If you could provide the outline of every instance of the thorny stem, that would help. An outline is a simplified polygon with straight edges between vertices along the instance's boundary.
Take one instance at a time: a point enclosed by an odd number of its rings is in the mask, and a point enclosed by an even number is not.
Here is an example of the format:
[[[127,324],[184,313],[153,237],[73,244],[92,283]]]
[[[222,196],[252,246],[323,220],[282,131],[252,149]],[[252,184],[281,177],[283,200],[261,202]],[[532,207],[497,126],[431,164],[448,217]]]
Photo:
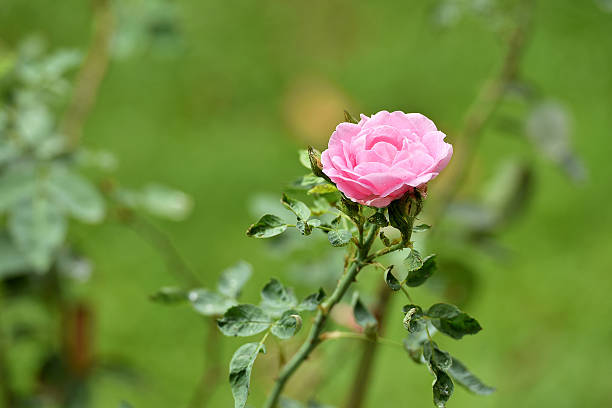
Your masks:
[[[306,340],[300,348],[287,364],[282,368],[277,378],[273,388],[268,398],[263,406],[265,408],[276,408],[280,396],[287,382],[304,361],[305,361],[322,340],[320,337],[328,318],[330,312],[333,308],[342,298],[352,283],[359,272],[366,264],[366,260],[372,245],[378,233],[379,227],[372,225],[365,240],[364,239],[361,227],[359,230],[359,242],[363,243],[358,249],[356,258],[352,259],[347,269],[339,281],[337,286],[332,294],[321,304],[310,331]]]
[[[110,43],[113,35],[114,23],[113,12],[111,6],[111,0],[94,0],[94,32],[91,46],[84,62],[78,74],[72,98],[60,127],[61,131],[67,138],[69,148],[73,149],[79,144],[85,123],[96,101],[100,86],[107,71],[110,60]]]
[[[509,38],[507,51],[499,74],[492,81],[487,82],[466,114],[464,126],[457,139],[465,143],[464,149],[457,149],[457,153],[463,152],[463,156],[456,155],[454,162],[455,172],[449,174],[453,178],[447,179],[446,188],[438,192],[438,205],[432,209],[430,218],[433,222],[440,219],[447,207],[451,203],[465,179],[483,128],[494,113],[499,105],[508,87],[516,78],[521,58],[527,42],[528,33],[531,22],[532,0],[524,0],[519,11],[516,28]],[[360,408],[365,401],[367,388],[363,385],[368,383],[372,372],[372,354],[378,343],[369,343],[364,346],[363,353],[358,367],[347,408]],[[384,316],[389,305],[390,297],[381,297],[374,313]],[[381,250],[374,254],[374,258],[402,249],[402,243]],[[383,333],[382,325],[379,329],[379,334]],[[382,282],[381,287],[387,285]]]

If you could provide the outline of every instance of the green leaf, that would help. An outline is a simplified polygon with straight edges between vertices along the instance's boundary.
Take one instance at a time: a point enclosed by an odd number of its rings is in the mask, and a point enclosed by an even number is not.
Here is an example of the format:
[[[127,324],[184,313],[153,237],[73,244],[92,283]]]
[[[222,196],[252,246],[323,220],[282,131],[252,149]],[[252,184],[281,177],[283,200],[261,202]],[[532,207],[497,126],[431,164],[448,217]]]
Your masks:
[[[133,406],[129,403],[125,401],[121,401],[118,406],[118,408],[133,408]]]
[[[8,220],[8,229],[17,246],[26,257],[33,267],[40,271],[48,270],[53,260],[53,255],[63,242],[66,234],[66,220],[60,209],[51,202],[43,198],[37,197],[34,202],[26,202],[16,207]]]
[[[406,200],[400,199],[392,202],[388,207],[389,222],[392,226],[400,231],[402,238],[403,243],[409,243],[412,231],[412,222],[408,221],[405,215]]]
[[[326,183],[327,184],[323,184],[317,185],[308,190],[307,193],[308,195],[319,194],[327,194],[334,193],[338,192],[338,190],[334,185]]]
[[[421,307],[417,305],[410,304],[403,307],[403,311],[405,314],[403,321],[404,326],[409,332],[414,333],[419,332],[425,329],[426,323],[424,319],[424,315]]]
[[[276,279],[272,278],[264,287],[261,292],[261,299],[262,297],[261,307],[274,315],[278,315],[281,314],[287,310],[295,308],[298,302],[296,297],[292,290],[292,289],[286,287]]]
[[[453,305],[442,303],[438,303],[430,307],[426,314],[426,315],[430,317],[433,325],[440,331],[456,339],[461,339],[464,335],[471,334],[475,334],[482,329],[480,325],[476,320]]]
[[[344,114],[345,122],[356,124],[359,123],[359,120],[354,117],[346,110],[344,110]]]
[[[312,225],[308,222],[303,221],[305,220],[299,219],[298,219],[296,223],[296,227],[300,232],[303,235],[307,236],[311,234],[312,232]]]
[[[224,270],[221,274],[217,286],[217,290],[222,294],[228,297],[235,299],[239,297],[243,286],[248,281],[252,274],[252,266],[244,261],[239,261],[237,264]]]
[[[382,230],[379,235],[380,239],[386,247],[390,247],[392,245],[390,240],[389,239],[384,233]]]
[[[144,188],[140,197],[140,203],[144,209],[154,216],[165,218],[175,221],[181,221],[188,217],[193,208],[193,199],[188,195],[182,191],[174,189],[158,184],[150,184]]]
[[[270,317],[260,308],[256,306],[248,304],[241,304],[243,305],[233,306],[226,311],[222,318],[217,320],[218,326],[224,335],[229,336],[239,336],[243,337],[255,335],[267,329],[271,323]]]
[[[299,149],[298,154],[299,162],[306,168],[310,170],[311,168],[309,153],[307,149]]]
[[[420,364],[424,362],[421,360],[423,345],[428,339],[427,331],[423,327],[423,330],[413,333],[409,332],[405,339],[404,337],[403,344],[405,349],[408,353],[410,357],[415,363]],[[426,322],[426,326],[432,336],[436,330],[430,322]]]
[[[378,321],[370,312],[360,300],[358,292],[353,293],[352,305],[354,318],[356,323],[363,328],[366,334],[371,334],[375,332],[378,325]]]
[[[150,296],[150,300],[158,303],[167,304],[178,304],[184,302],[188,300],[188,293],[184,289],[176,287],[162,287],[156,292]]]
[[[340,195],[340,200],[337,204],[339,210],[346,214],[350,217],[355,220],[359,220],[359,205],[348,198],[343,194]]]
[[[411,249],[409,254],[405,260],[404,259],[404,263],[408,271],[411,272],[420,269],[423,265],[423,261],[421,256],[419,252],[415,249]]]
[[[194,289],[189,292],[187,296],[193,308],[199,313],[205,316],[222,316],[230,307],[234,306],[238,303],[232,298],[225,297],[220,294],[204,288]]]
[[[261,238],[268,238],[276,236],[281,234],[287,229],[287,225],[278,217],[270,214],[266,214],[256,223],[250,226],[247,230],[246,235],[250,237]]]
[[[322,170],[323,167],[321,161],[321,153],[317,150],[310,146],[309,146],[308,150],[312,173],[316,176],[325,180],[331,183],[331,181],[329,178]]]
[[[64,208],[76,218],[84,222],[91,223],[98,223],[104,218],[105,212],[105,203],[101,195],[90,181],[78,174],[71,171],[63,166],[53,166],[50,170],[45,185],[50,197],[59,205]]]
[[[297,306],[297,310],[302,311],[312,311],[316,310],[318,306],[324,299],[326,295],[324,290],[321,287],[318,292],[309,295]]]
[[[318,185],[323,185],[329,183],[325,178],[315,176],[314,174],[307,174],[292,183],[292,187],[299,189],[304,189],[308,190]]]
[[[385,270],[384,277],[386,283],[390,289],[394,291],[398,291],[401,289],[401,285],[398,279],[393,275],[392,270],[394,266],[392,265]]]
[[[453,357],[451,366],[447,372],[452,377],[454,381],[468,390],[478,395],[488,395],[494,392],[495,388],[486,385],[466,368],[467,367],[457,359]]]
[[[34,193],[36,189],[36,182],[37,182],[35,169],[31,166],[24,166],[16,166],[4,171],[0,177],[0,211],[4,211],[23,200],[30,198]]]
[[[432,227],[430,225],[424,224],[420,224],[418,225],[413,227],[412,230],[414,232],[423,232],[428,230]]]
[[[285,194],[283,194],[281,199],[281,203],[296,215],[298,219],[306,221],[310,218],[311,212],[309,208],[306,204],[301,201],[293,199],[289,197]]]
[[[433,389],[433,397],[434,403],[438,408],[442,408],[446,407],[446,404],[452,395],[454,390],[454,386],[452,381],[448,374],[442,370],[434,366],[433,365],[432,370],[436,378],[433,384],[432,391]]]
[[[389,223],[387,219],[384,214],[384,213],[380,212],[376,212],[376,213],[369,217],[368,220],[369,223],[374,224],[381,227],[385,227],[389,225]]]
[[[429,256],[422,262],[422,266],[415,270],[410,270],[406,279],[407,286],[412,287],[416,287],[421,285],[433,274],[436,269],[435,254]]]
[[[234,354],[230,363],[230,367],[229,380],[235,404],[233,408],[244,408],[249,394],[250,380],[252,368],[256,358],[259,353],[266,353],[264,344],[252,342],[242,345]]]
[[[287,339],[292,337],[301,329],[302,325],[302,319],[296,310],[286,310],[283,314],[279,320],[273,325],[270,332],[279,338],[283,339]]]
[[[30,265],[29,261],[6,234],[0,234],[0,280],[4,279],[4,278],[28,273],[28,269],[30,269]]]
[[[452,363],[452,359],[451,355],[447,352],[440,349],[435,342],[430,341],[426,341],[423,345],[423,356],[427,362],[436,367],[444,371],[446,371],[450,368]]]
[[[332,230],[328,232],[328,239],[332,246],[337,247],[341,247],[347,245],[350,241],[352,237],[352,233],[350,231],[343,229],[337,230]]]

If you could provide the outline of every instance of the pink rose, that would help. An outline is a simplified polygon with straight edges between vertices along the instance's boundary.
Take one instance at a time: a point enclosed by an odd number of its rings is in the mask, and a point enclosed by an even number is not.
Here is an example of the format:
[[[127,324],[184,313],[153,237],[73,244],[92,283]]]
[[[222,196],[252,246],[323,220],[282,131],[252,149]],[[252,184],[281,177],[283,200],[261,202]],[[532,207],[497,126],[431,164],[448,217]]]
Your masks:
[[[410,189],[425,184],[437,176],[450,160],[453,152],[452,146],[444,141],[446,135],[438,130],[433,122],[422,114],[381,111],[370,117],[361,114],[361,120],[358,124],[342,123],[337,126],[330,139],[327,150],[322,153],[321,158],[324,173],[336,184],[337,188],[353,201],[366,205],[381,208],[388,206],[392,201],[401,197]]]

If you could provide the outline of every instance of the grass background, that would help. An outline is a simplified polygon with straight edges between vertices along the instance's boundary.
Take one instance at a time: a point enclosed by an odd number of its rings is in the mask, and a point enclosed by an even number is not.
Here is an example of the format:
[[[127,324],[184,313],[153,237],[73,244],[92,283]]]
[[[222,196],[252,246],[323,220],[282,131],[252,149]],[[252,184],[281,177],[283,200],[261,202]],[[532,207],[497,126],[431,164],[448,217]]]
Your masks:
[[[182,49],[172,57],[139,56],[113,63],[101,89],[97,105],[85,128],[85,145],[112,149],[122,161],[116,176],[130,186],[156,180],[183,189],[195,198],[195,212],[186,222],[161,224],[205,282],[213,284],[221,270],[241,258],[253,263],[256,273],[244,299],[256,299],[258,288],[270,277],[283,275],[283,263],[263,252],[263,243],[245,238],[244,230],[254,219],[247,211],[249,198],[256,192],[279,192],[288,181],[302,174],[294,152],[309,142],[322,148],[343,108],[368,113],[383,109],[421,112],[435,119],[452,140],[466,110],[485,80],[498,69],[505,45],[480,18],[468,17],[448,29],[440,30],[431,23],[432,1],[349,2],[344,0],[258,1],[184,0],[178,3]],[[504,264],[483,261],[479,269],[481,292],[469,310],[485,328],[478,336],[446,346],[498,389],[496,395],[477,398],[457,389],[450,407],[541,407],[612,406],[608,390],[612,368],[611,280],[612,258],[611,174],[612,84],[612,14],[602,12],[595,1],[543,0],[536,5],[535,28],[520,71],[545,94],[562,102],[573,114],[573,145],[589,170],[588,182],[577,187],[549,161],[537,157],[537,190],[526,215],[502,236],[503,243],[514,251],[513,259]],[[147,296],[162,286],[176,283],[158,254],[132,232],[114,224],[92,228],[79,226],[73,238],[95,260],[95,274],[80,290],[96,309],[96,348],[100,354],[125,356],[142,376],[137,384],[105,378],[96,381],[93,391],[94,407],[113,407],[123,398],[137,407],[185,407],[205,363],[203,351],[207,325],[187,308],[167,308],[149,303]],[[3,0],[0,6],[0,39],[12,46],[29,33],[40,33],[52,47],[87,47],[92,14],[86,0]],[[430,375],[410,362],[401,349],[382,347],[367,406],[431,406]],[[489,127],[477,153],[472,179],[485,179],[500,160],[510,154],[534,158],[523,139],[502,134]],[[353,344],[342,349],[349,365],[318,393],[322,401],[341,406],[358,347]],[[251,404],[260,405],[270,384],[265,359],[255,365]],[[231,407],[230,389],[224,379],[210,406]],[[297,374],[288,392],[296,396],[309,395]],[[228,339],[220,353],[226,362],[240,342]],[[400,339],[402,328],[398,325],[387,336]],[[435,300],[433,296],[419,293],[419,298]]]

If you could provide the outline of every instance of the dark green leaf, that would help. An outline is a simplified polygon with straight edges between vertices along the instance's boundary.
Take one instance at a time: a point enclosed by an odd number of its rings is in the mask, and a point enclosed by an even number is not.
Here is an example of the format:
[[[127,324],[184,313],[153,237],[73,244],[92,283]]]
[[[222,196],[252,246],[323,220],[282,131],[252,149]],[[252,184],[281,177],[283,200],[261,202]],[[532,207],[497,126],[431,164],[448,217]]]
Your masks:
[[[403,320],[403,324],[406,329],[407,330],[412,333],[416,333],[421,331],[425,329],[426,321],[423,319],[424,315],[422,310],[420,306],[411,304],[403,306],[403,312],[406,314]]]
[[[421,256],[419,252],[415,249],[411,249],[409,254],[405,260],[404,261],[406,268],[409,272],[414,271],[420,269],[423,265],[423,261]]]
[[[287,339],[292,337],[301,329],[302,325],[302,319],[296,310],[286,310],[283,314],[279,320],[273,325],[270,332],[279,338],[283,339]]]
[[[416,287],[421,285],[433,274],[436,269],[435,255],[430,255],[422,262],[422,266],[419,268],[414,270],[410,270],[408,275],[406,281],[407,286],[412,287]],[[415,262],[416,265],[419,262]]]
[[[423,345],[423,356],[428,363],[444,371],[446,371],[450,368],[452,363],[452,359],[449,353],[440,349],[435,342],[430,341],[426,341]]]
[[[265,310],[274,315],[279,315],[289,309],[295,308],[298,302],[296,297],[292,290],[292,289],[286,287],[276,279],[272,278],[264,287],[261,292],[261,296],[262,300],[261,305]]]
[[[224,295],[231,298],[238,298],[245,283],[248,281],[252,274],[252,266],[244,261],[240,261],[235,265],[227,269],[222,272],[217,285],[217,290]]]
[[[487,395],[494,392],[495,388],[486,385],[468,370],[466,366],[457,359],[453,357],[452,360],[452,364],[447,373],[453,378],[455,382],[472,392],[479,395]]]
[[[322,302],[326,295],[324,290],[321,287],[318,292],[310,295],[305,298],[296,308],[300,311],[313,311],[317,309],[318,305]]]
[[[442,408],[446,407],[446,404],[452,395],[454,390],[454,386],[452,381],[450,377],[442,370],[434,366],[433,365],[432,370],[436,378],[432,388],[433,390],[433,397],[434,403],[438,408]]]
[[[352,233],[350,231],[343,229],[338,230],[332,230],[328,232],[328,239],[332,246],[337,247],[344,246],[349,243],[352,237]]]
[[[398,291],[401,289],[401,285],[397,278],[393,275],[392,270],[394,266],[390,265],[386,270],[384,274],[385,281],[389,288],[394,291]]]
[[[453,305],[441,303],[439,303],[430,307],[426,314],[428,316],[432,319],[432,324],[440,331],[456,339],[460,339],[467,334],[475,334],[482,329],[480,325],[476,320]]]
[[[306,204],[301,201],[293,199],[289,197],[285,194],[283,194],[281,199],[281,203],[296,215],[297,218],[304,221],[307,221],[311,214],[311,212],[309,208]]]
[[[384,213],[380,212],[376,212],[376,213],[369,217],[367,221],[371,223],[381,227],[385,227],[389,225],[389,223],[387,219],[384,214]]]
[[[412,231],[412,223],[406,218],[405,211],[406,202],[402,199],[399,199],[392,202],[388,207],[389,222],[392,226],[400,231],[402,238],[403,243],[409,243]]]
[[[308,150],[309,158],[311,166],[312,173],[316,176],[325,180],[331,183],[331,181],[327,175],[322,171],[323,167],[321,161],[321,153],[317,150],[310,146],[309,146]]]
[[[313,228],[309,223],[302,220],[303,219],[298,219],[296,223],[296,228],[299,230],[301,234],[306,236],[311,234],[312,232],[312,228]]]
[[[155,293],[150,296],[150,299],[155,302],[166,304],[175,304],[182,303],[188,300],[188,296],[187,292],[183,289],[176,287],[163,287]]]
[[[421,360],[423,345],[428,339],[427,331],[423,327],[423,330],[413,333],[409,333],[403,341],[404,347],[408,353],[410,357],[415,363],[420,364],[424,362]],[[428,321],[426,324],[427,330],[433,335],[436,329],[431,325]]]
[[[225,297],[218,293],[205,289],[193,289],[188,294],[188,298],[191,303],[193,308],[199,313],[206,316],[222,316],[230,307],[235,306],[237,302],[231,298]]]
[[[421,232],[429,230],[431,227],[430,225],[424,224],[419,224],[421,225],[414,226],[412,230],[414,231],[412,232]]]
[[[230,363],[230,368],[229,379],[235,404],[233,408],[244,408],[249,394],[250,380],[252,368],[255,360],[259,353],[265,353],[265,345],[258,343],[248,343],[241,346],[234,354]]]
[[[359,205],[348,198],[343,194],[341,194],[341,198],[337,205],[339,210],[346,214],[353,219],[356,220],[359,218]]]
[[[374,333],[377,327],[378,323],[376,319],[364,305],[359,298],[359,294],[355,291],[352,301],[353,313],[356,323],[363,328],[366,334]]]
[[[217,321],[218,326],[224,335],[229,336],[242,336],[240,337],[250,336],[261,332],[267,329],[271,323],[269,316],[260,308],[256,306],[247,304],[230,307],[225,313],[222,318]]]
[[[256,223],[250,226],[246,232],[247,236],[251,237],[260,238],[268,238],[276,236],[282,233],[286,230],[287,226],[279,217],[270,214],[266,214]]]

